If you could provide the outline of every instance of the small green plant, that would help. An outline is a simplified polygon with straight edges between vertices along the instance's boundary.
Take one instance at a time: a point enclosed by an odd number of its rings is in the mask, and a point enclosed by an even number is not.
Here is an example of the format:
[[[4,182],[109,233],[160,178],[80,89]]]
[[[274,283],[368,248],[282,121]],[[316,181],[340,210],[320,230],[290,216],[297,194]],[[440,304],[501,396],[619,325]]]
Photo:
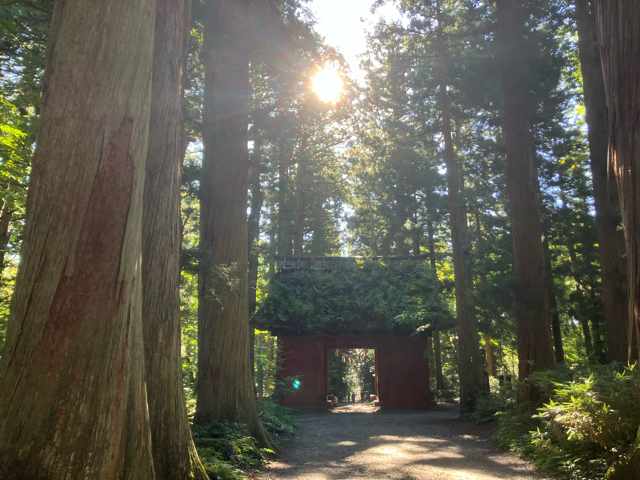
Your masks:
[[[541,408],[535,409],[530,405],[514,404],[501,416],[500,427],[494,439],[501,445],[530,458],[546,470],[573,480],[596,480],[604,478],[606,470],[620,460],[624,460],[636,440],[640,419],[640,375],[635,367],[620,369],[617,364],[603,366],[594,366],[561,372],[541,372],[530,378],[541,391],[549,397],[549,401]]]
[[[476,424],[484,424],[496,421],[499,417],[499,415],[505,412],[513,401],[512,395],[501,393],[494,393],[496,394],[478,395],[475,400],[475,409],[470,413],[463,416],[464,419],[474,422]]]
[[[265,422],[276,425],[280,425],[284,428],[281,433],[292,434],[297,430],[299,426],[293,414],[294,410],[290,408],[284,407],[273,402],[272,398],[261,398],[257,400],[257,406],[260,413],[261,417]]]
[[[235,480],[244,478],[241,470],[254,470],[267,463],[263,451],[256,446],[256,440],[247,433],[243,425],[231,422],[218,422],[214,421],[209,424],[192,426],[192,434],[200,457],[211,478],[225,480]]]
[[[458,396],[455,390],[448,390],[445,389],[437,391],[434,395],[439,402],[453,403]]]

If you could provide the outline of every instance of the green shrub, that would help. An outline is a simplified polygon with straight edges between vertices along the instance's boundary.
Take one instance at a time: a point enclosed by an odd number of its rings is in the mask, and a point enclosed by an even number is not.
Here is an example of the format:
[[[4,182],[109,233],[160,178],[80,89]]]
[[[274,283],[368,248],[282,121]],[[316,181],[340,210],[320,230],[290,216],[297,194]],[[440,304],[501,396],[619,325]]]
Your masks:
[[[434,395],[437,401],[445,402],[450,403],[454,402],[458,395],[456,391],[443,389],[438,391],[434,393]]]
[[[510,395],[495,393],[497,394],[480,395],[476,397],[474,411],[463,416],[464,419],[474,422],[476,424],[484,424],[489,423],[498,419],[499,415],[507,410],[512,400]]]
[[[640,399],[639,395],[640,377],[636,368],[619,370],[616,364],[572,371],[538,373],[530,379],[549,397],[549,402],[535,411],[530,405],[514,404],[501,417],[500,427],[494,439],[501,445],[529,457],[544,469],[574,480],[600,480],[610,466],[625,457],[636,438],[640,422]]]
[[[204,467],[208,475],[211,480],[244,480],[245,478],[244,473],[225,462],[219,460],[214,457],[205,457],[210,459],[208,462],[203,460]]]
[[[275,424],[283,425],[285,434],[293,434],[297,430],[299,426],[293,413],[294,409],[283,407],[281,405],[274,403],[271,398],[261,398],[257,400],[257,406],[258,410],[261,414],[261,418],[270,423]]]
[[[192,426],[192,433],[200,458],[212,479],[230,480],[243,479],[244,477],[239,469],[252,470],[264,465],[266,461],[262,450],[256,446],[256,440],[246,432],[243,425],[231,422],[218,422],[214,421],[209,424]]]

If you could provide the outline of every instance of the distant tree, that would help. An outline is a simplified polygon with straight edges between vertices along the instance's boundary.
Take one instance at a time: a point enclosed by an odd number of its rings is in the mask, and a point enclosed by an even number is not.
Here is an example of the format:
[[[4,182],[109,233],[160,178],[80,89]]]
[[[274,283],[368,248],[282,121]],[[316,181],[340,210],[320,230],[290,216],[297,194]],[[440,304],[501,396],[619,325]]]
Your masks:
[[[555,367],[551,336],[550,309],[542,241],[541,220],[538,195],[538,180],[534,162],[534,153],[529,115],[531,98],[525,78],[527,56],[522,54],[526,49],[524,16],[521,8],[516,0],[496,0],[497,38],[502,50],[500,65],[502,79],[504,110],[504,132],[506,144],[507,177],[513,245],[513,260],[514,270],[520,282],[515,293],[519,308],[516,313],[519,362],[519,377],[524,380],[533,372]],[[538,401],[536,390],[530,387],[522,389],[520,398],[524,401]]]
[[[157,0],[152,81],[152,94],[148,156],[146,166],[142,226],[142,305],[146,383],[156,479],[208,479],[207,475],[200,461],[191,437],[182,382],[180,311],[180,264],[181,224],[180,208],[181,166],[187,144],[182,119],[183,87],[183,75],[190,22],[190,0]]]
[[[575,0],[577,26],[579,37],[579,53],[583,84],[583,94],[586,113],[594,199],[596,211],[596,223],[602,283],[602,298],[604,309],[608,360],[622,362],[627,361],[628,351],[628,322],[626,282],[624,275],[623,257],[617,231],[620,221],[615,178],[609,177],[607,162],[608,141],[607,106],[597,32],[594,0]]]
[[[43,99],[27,205],[27,223],[4,353],[0,361],[0,478],[154,478],[145,384],[141,308],[140,248],[144,169],[146,159],[151,95],[151,71],[155,1],[130,2],[119,0],[69,0],[55,2],[46,60]]]
[[[250,432],[264,445],[270,445],[270,439],[258,417],[251,374],[248,314],[247,247],[247,201],[249,166],[248,146],[249,66],[249,42],[246,21],[249,17],[249,0],[223,0],[208,2],[205,24],[203,54],[205,77],[203,123],[204,156],[200,192],[201,205],[200,248],[208,260],[201,267],[199,278],[198,367],[197,400],[195,422],[201,424],[217,420],[231,420],[246,424]],[[212,266],[233,267],[233,285],[216,275]]]

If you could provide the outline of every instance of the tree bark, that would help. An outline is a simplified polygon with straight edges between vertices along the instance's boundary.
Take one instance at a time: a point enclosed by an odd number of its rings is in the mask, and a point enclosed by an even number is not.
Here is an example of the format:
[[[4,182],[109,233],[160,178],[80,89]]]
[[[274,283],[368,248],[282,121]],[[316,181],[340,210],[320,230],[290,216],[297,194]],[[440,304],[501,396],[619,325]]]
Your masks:
[[[633,1],[612,0],[604,1],[597,2],[597,17],[606,96],[608,109],[609,140],[608,160],[617,182],[627,250],[628,309],[629,327],[629,362],[634,359],[634,341],[640,342],[640,238],[640,209],[638,205],[640,197],[640,107],[640,33],[640,3]],[[636,445],[636,450],[626,467],[618,468],[608,477],[612,480],[635,480],[640,478],[640,448]]]
[[[190,21],[190,0],[156,0],[156,12],[149,149],[146,167],[142,227],[142,308],[145,351],[145,369],[154,463],[156,479],[209,479],[199,459],[191,436],[184,395],[182,376],[180,314],[180,257],[181,235],[180,199],[181,179],[180,169],[186,146],[182,115],[183,77]]]
[[[639,341],[638,330],[640,326],[640,235],[640,209],[638,205],[640,197],[640,103],[640,62],[636,61],[640,58],[640,32],[638,28],[640,20],[640,5],[636,2],[626,2],[617,0],[606,2],[599,1],[597,14],[605,88],[608,110],[609,140],[608,159],[617,182],[627,249],[628,310],[630,328],[629,339],[635,338]],[[633,359],[632,343],[630,339],[628,352],[629,360]]]
[[[280,255],[291,255],[291,246],[287,241],[288,226],[290,222],[288,207],[287,194],[288,173],[287,172],[285,147],[286,147],[285,139],[281,138],[278,144],[278,191],[277,198],[278,204],[277,225],[277,253]]]
[[[489,333],[485,333],[485,358],[487,366],[487,371],[490,376],[496,377],[496,366],[494,360],[493,343],[492,345],[491,337]]]
[[[428,245],[430,257],[430,264],[433,269],[436,270],[435,247],[434,236],[434,232],[433,221],[431,217],[431,213],[429,213],[427,220],[427,227]]]
[[[594,3],[589,0],[575,0],[579,38],[579,53],[583,82],[583,94],[585,106],[592,175],[593,193],[596,211],[596,226],[602,283],[602,297],[604,308],[608,361],[626,362],[628,352],[628,320],[626,282],[624,275],[623,256],[617,241],[617,229],[621,222],[617,208],[617,189],[613,175],[608,179],[607,153],[608,143],[607,106],[597,32]]]
[[[556,364],[560,364],[565,363],[563,343],[560,320],[557,303],[557,299],[553,282],[553,274],[550,254],[548,242],[548,236],[545,230],[545,239],[543,243],[548,290],[553,340],[553,346]]]
[[[0,278],[4,270],[5,262],[5,258],[9,241],[11,234],[10,228],[12,215],[13,213],[8,207],[8,203],[5,199],[0,210]]]
[[[46,59],[43,100],[27,204],[27,221],[4,353],[0,361],[0,479],[44,479],[93,478],[154,479],[144,374],[140,270],[142,206],[151,96],[151,70],[155,1],[68,0],[55,2]]]
[[[451,131],[450,103],[447,91],[447,70],[445,60],[445,48],[441,21],[438,20],[437,40],[438,44],[438,71],[440,96],[442,113],[442,129],[445,146],[444,151],[444,158],[447,171],[448,201],[451,229],[451,239],[453,254],[455,294],[456,298],[456,311],[458,338],[458,356],[460,391],[460,404],[462,412],[473,410],[473,399],[477,388],[481,388],[482,374],[479,350],[479,343],[475,323],[473,309],[467,297],[467,290],[473,288],[470,278],[469,263],[470,252],[466,252],[468,229],[467,220],[462,207],[460,177],[457,162],[454,153]]]
[[[518,50],[524,36],[525,23],[515,0],[496,0],[498,28],[496,37],[504,52],[500,67],[503,85],[504,113],[504,132],[506,143],[507,178],[513,243],[513,259],[515,273],[520,282],[515,295],[519,305],[516,315],[519,361],[519,376],[522,381],[535,371],[554,368],[554,361],[551,338],[550,310],[542,245],[537,173],[533,161],[534,155],[529,122],[529,93],[526,89],[525,74],[525,60]],[[536,389],[525,386],[520,393],[520,401],[539,402]]]
[[[203,133],[204,153],[201,189],[201,249],[209,255],[212,265],[232,267],[236,285],[232,288],[207,268],[202,268],[199,277],[199,366],[195,423],[204,424],[216,420],[230,420],[246,424],[249,431],[262,445],[270,445],[270,439],[258,418],[251,376],[249,332],[247,301],[248,296],[247,275],[247,242],[248,140],[248,112],[249,76],[246,22],[249,17],[249,0],[218,0],[209,5],[205,23],[204,49],[205,89],[204,94]],[[220,300],[214,299],[213,292]]]
[[[260,170],[253,168],[251,174],[251,208],[248,220],[248,250],[249,254],[248,271],[248,310],[249,318],[254,314],[257,308],[257,290],[259,263],[259,254],[257,248],[260,232],[260,218],[265,196],[261,186],[260,177]],[[254,148],[252,162],[255,165],[259,165],[261,159],[263,139],[257,126],[255,126]],[[255,368],[255,330],[251,327],[249,328],[250,350],[250,363],[252,376]]]
[[[418,221],[417,213],[414,217],[412,232],[413,254],[416,255],[421,255],[421,239],[424,234],[422,230],[422,226]]]
[[[445,387],[442,366],[442,357],[440,337],[440,332],[436,329],[433,333],[433,339],[435,362],[435,367],[436,389],[441,392]]]

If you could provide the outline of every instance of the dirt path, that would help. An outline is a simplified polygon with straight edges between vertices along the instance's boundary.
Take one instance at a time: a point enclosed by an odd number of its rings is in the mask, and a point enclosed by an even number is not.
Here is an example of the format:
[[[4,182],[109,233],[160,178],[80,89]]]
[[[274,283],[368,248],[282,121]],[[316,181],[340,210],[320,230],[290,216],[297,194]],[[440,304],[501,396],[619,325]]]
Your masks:
[[[283,455],[257,477],[262,480],[289,479],[313,480],[372,479],[432,480],[547,479],[530,464],[514,456],[497,450],[489,444],[490,428],[459,421],[457,405],[443,405],[429,411],[379,411],[371,406],[351,405],[337,408],[330,412],[299,413],[298,418],[301,428],[294,438],[283,442]]]

